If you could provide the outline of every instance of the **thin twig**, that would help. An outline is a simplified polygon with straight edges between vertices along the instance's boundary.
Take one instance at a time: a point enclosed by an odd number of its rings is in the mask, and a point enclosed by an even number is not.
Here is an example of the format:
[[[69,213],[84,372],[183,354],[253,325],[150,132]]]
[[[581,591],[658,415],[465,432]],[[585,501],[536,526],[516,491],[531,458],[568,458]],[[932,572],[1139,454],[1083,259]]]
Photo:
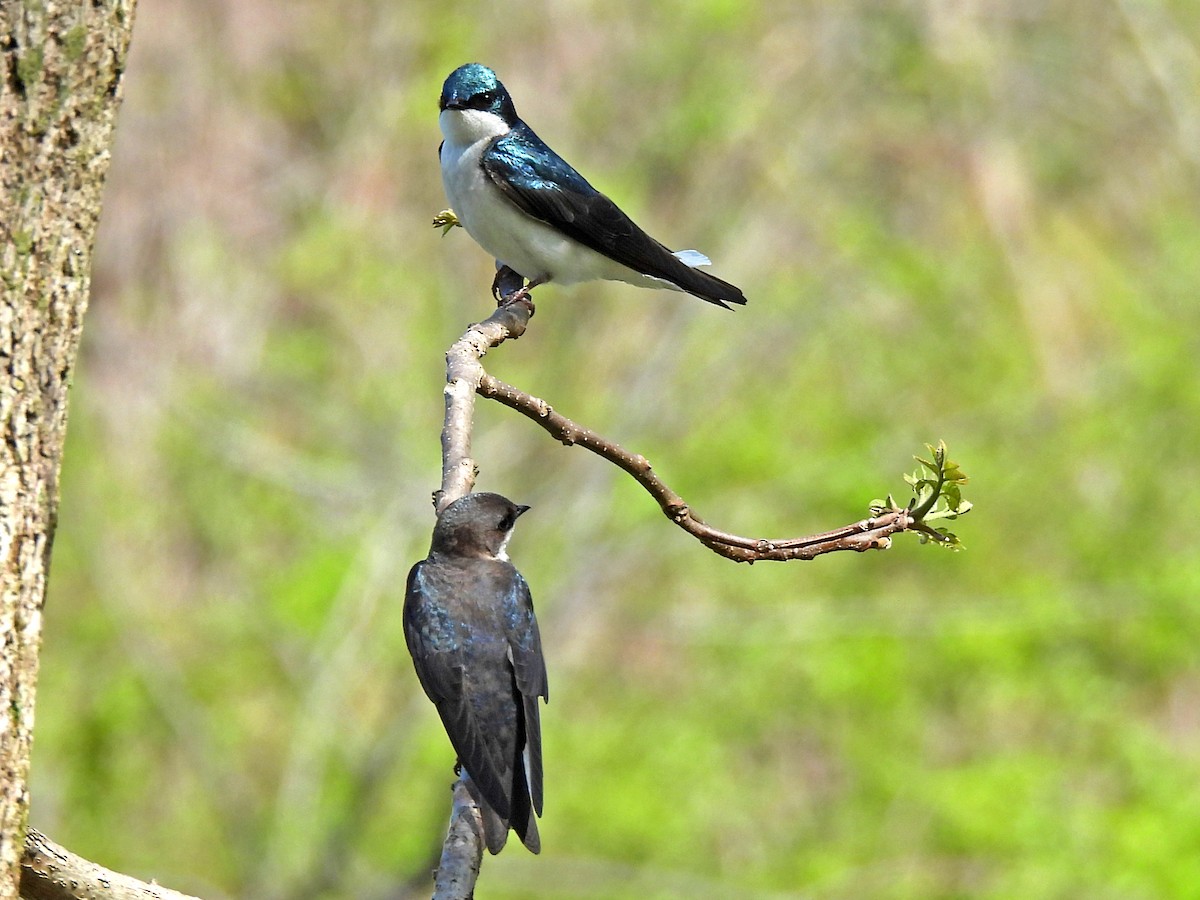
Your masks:
[[[827,553],[847,550],[862,551],[890,547],[890,535],[910,529],[919,518],[906,509],[893,509],[827,532],[796,538],[775,539],[743,537],[714,528],[692,512],[688,504],[655,473],[647,459],[554,411],[548,403],[492,376],[483,369],[480,359],[491,349],[524,333],[533,309],[527,303],[500,306],[486,321],[471,326],[447,353],[446,421],[442,434],[443,478],[436,504],[438,511],[472,489],[477,468],[469,453],[475,391],[523,414],[564,444],[581,446],[609,461],[628,473],[654,498],[669,519],[719,555],[739,562],[805,560]]]
[[[567,446],[580,446],[613,463],[633,477],[656,501],[669,519],[719,555],[740,562],[810,559],[826,553],[845,550],[864,551],[889,547],[891,535],[911,527],[914,521],[909,511],[897,509],[826,532],[798,538],[774,539],[742,537],[715,529],[694,514],[686,502],[655,474],[648,460],[559,414],[547,403],[485,373],[479,383],[479,393],[525,415]]]
[[[446,352],[447,382],[445,389],[445,419],[441,436],[443,463],[441,488],[435,495],[435,508],[439,513],[452,502],[470,492],[474,484],[477,468],[470,454],[475,394],[485,373],[480,361],[489,350],[509,339],[520,338],[534,312],[531,302],[519,302],[500,306],[483,322],[472,325]]]

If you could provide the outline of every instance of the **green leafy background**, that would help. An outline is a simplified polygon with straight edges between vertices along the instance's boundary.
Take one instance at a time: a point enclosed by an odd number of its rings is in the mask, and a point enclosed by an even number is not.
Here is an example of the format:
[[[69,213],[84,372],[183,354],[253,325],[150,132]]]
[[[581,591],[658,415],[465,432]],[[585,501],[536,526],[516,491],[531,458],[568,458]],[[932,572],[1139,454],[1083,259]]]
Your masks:
[[[544,717],[547,782],[541,857],[515,846],[485,861],[479,897],[1152,898],[1195,896],[1200,880],[1200,571],[1193,539],[1200,476],[1200,5],[1184,2],[585,2],[509,4],[219,0],[141,0],[75,387],[38,697],[32,822],[85,857],[213,899],[425,897],[448,811],[452,753],[405,654],[400,615],[405,572],[427,550],[438,471],[444,348],[490,309],[491,260],[459,229],[444,237],[428,223],[445,204],[436,163],[436,100],[444,75],[465,60],[493,64],[535,130],[668,245],[702,249],[751,302],[732,314],[681,295],[607,284],[541,289],[528,335],[488,356],[488,369],[641,454],[713,525],[748,535],[791,537],[852,522],[889,491],[902,498],[912,454],[941,438],[967,473],[974,512],[953,524],[967,551],[945,555],[902,536],[888,552],[746,567],[719,559],[670,525],[625,475],[481,400],[475,442],[481,487],[532,505],[510,549],[538,602],[552,685]]]

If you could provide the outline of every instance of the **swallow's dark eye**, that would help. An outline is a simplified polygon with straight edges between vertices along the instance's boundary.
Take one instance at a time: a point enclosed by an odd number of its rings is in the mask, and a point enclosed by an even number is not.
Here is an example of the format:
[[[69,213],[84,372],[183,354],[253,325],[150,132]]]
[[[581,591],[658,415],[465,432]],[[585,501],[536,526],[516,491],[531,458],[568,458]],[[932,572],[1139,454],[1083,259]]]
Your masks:
[[[470,106],[477,109],[485,109],[490,108],[497,96],[496,92],[491,90],[475,94],[470,101]]]
[[[515,524],[515,517],[511,514],[506,514],[500,521],[498,525],[498,529],[503,532],[507,532],[513,528]]]

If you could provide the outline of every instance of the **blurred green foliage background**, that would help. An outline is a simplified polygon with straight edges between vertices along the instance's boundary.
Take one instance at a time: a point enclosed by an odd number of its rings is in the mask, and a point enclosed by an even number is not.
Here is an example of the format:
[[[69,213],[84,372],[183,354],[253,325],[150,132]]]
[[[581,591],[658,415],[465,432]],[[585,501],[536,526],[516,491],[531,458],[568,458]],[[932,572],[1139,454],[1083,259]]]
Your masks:
[[[1200,879],[1200,565],[1191,538],[1200,490],[1200,5],[1187,2],[605,2],[503,4],[224,0],[141,0],[73,403],[38,700],[33,823],[86,857],[214,899],[425,897],[448,811],[452,753],[405,654],[400,617],[405,572],[427,550],[438,471],[444,348],[490,309],[491,260],[459,230],[443,238],[428,222],[445,204],[436,163],[438,90],[452,67],[473,59],[494,65],[537,132],[669,246],[701,248],[751,302],[729,314],[682,295],[609,285],[541,289],[530,333],[487,358],[489,370],[647,457],[708,521],[732,531],[779,538],[859,519],[871,498],[903,489],[911,454],[941,437],[970,476],[975,511],[955,527],[969,549],[952,556],[901,538],[890,552],[748,567],[722,561],[673,528],[625,476],[482,400],[475,433],[480,486],[533,505],[510,548],[538,603],[550,671],[542,857],[512,847],[485,863],[479,897],[1151,898],[1196,896]]]

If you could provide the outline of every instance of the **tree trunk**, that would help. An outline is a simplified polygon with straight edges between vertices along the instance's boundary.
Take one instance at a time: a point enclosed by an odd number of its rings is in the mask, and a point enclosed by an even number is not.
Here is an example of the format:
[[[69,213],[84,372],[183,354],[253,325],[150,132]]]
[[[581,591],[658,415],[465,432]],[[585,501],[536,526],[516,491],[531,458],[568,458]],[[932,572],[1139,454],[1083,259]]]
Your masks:
[[[0,178],[4,184],[0,212],[0,275],[3,281],[3,302],[0,306],[0,638],[0,900],[17,897],[28,806],[27,778],[34,719],[34,703],[45,588],[57,514],[58,484],[67,415],[67,396],[88,297],[91,258],[136,0],[5,0],[0,5],[0,34],[3,68],[0,101]]]

